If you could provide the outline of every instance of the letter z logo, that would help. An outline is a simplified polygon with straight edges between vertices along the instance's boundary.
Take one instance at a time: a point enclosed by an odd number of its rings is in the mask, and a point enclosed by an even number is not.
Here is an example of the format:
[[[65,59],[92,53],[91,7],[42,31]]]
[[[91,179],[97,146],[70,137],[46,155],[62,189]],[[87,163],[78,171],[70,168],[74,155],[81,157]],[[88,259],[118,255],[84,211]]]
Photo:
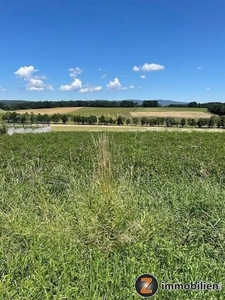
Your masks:
[[[145,283],[141,289],[140,293],[145,294],[152,294],[152,290],[151,289],[147,290],[147,289],[150,285],[152,282],[152,278],[147,278],[143,277],[145,278],[141,278],[141,282],[145,282]]]
[[[136,291],[140,296],[145,297],[151,297],[156,294],[156,293],[158,289],[158,282],[156,278],[152,275],[148,274],[144,274],[140,276],[136,279],[135,286]]]

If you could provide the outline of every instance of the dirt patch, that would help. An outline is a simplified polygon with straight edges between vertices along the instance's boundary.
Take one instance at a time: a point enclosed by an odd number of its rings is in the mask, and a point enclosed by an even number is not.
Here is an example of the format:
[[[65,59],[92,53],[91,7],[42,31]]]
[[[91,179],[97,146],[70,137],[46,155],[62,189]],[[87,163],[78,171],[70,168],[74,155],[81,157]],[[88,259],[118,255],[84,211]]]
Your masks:
[[[33,112],[35,114],[47,114],[51,115],[56,113],[63,114],[67,114],[81,109],[83,107],[60,107],[56,108],[52,108],[34,109],[21,110],[15,111],[20,114],[29,113]]]
[[[210,114],[203,112],[197,112],[191,111],[193,112],[187,111],[168,111],[166,112],[130,112],[131,116],[134,117],[164,117],[183,118],[187,118],[185,119],[191,118],[195,119],[204,118],[210,118],[211,116]]]

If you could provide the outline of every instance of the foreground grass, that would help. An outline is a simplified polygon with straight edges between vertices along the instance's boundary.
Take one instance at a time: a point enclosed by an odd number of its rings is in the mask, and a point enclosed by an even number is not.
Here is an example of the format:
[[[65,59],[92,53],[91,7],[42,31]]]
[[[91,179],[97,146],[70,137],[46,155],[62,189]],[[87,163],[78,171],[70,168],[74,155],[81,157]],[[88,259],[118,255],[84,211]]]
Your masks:
[[[6,136],[0,138],[0,173],[0,202],[1,206],[0,219],[1,245],[0,260],[0,299],[138,299],[133,287],[136,277],[145,272],[153,273],[160,282],[188,282],[192,281],[219,282],[223,283],[225,267],[224,261],[225,223],[224,156],[225,150],[224,135],[203,133],[151,132],[147,133],[115,133],[111,135],[82,133],[54,133],[42,135]],[[159,292],[154,299],[224,299],[225,294],[223,290],[219,292]]]

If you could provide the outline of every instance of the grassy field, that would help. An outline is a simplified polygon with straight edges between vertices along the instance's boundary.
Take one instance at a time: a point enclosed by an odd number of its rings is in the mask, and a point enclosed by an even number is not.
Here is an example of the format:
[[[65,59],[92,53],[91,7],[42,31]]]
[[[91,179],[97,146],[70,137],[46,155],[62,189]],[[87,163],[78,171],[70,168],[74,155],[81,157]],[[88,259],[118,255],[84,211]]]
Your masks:
[[[9,300],[23,300],[28,299],[45,300],[128,299],[139,299],[134,290],[134,282],[141,273],[153,273],[160,282],[179,283],[201,281],[224,284],[225,262],[224,244],[225,240],[225,172],[225,135],[217,133],[206,133],[159,132],[117,133],[57,132],[48,134],[0,136],[0,269],[0,299]],[[209,291],[177,292],[159,291],[154,299],[162,300],[225,299],[225,290],[218,292]]]
[[[51,115],[55,113],[66,114],[87,116],[94,115],[98,117],[102,115],[110,117],[115,118],[119,115],[127,118],[147,116],[145,117],[172,117],[180,119],[181,118],[199,118],[204,117],[206,118],[212,115],[208,113],[206,108],[174,108],[170,107],[148,108],[136,107],[132,108],[98,108],[86,107],[82,108],[70,107],[62,107],[60,108],[39,109],[21,110],[16,111],[21,114],[34,112],[32,113],[37,114],[47,114]]]
[[[19,110],[15,112],[22,114],[28,113],[41,114],[47,114],[51,115],[59,113],[62,114],[67,114],[72,113],[81,109],[83,108],[77,107],[60,107],[58,108],[51,108],[35,109]]]
[[[85,115],[83,116],[96,115],[98,118],[101,114],[106,116],[115,118],[119,115],[121,115],[128,118],[137,117],[144,117],[142,116],[151,117],[167,117],[183,118],[181,117],[188,118],[197,118],[206,117],[206,118],[211,116],[211,114],[207,113],[207,109],[201,108],[172,108],[168,107],[152,108],[143,108],[140,107],[136,108],[83,108],[80,110],[71,113],[74,115]]]

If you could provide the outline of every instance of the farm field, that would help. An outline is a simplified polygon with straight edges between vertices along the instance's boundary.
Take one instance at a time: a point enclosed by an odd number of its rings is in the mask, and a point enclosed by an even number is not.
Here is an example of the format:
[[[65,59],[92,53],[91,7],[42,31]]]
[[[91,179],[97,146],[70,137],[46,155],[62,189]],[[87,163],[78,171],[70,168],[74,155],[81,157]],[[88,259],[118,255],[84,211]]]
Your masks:
[[[66,132],[54,132],[45,134],[7,135],[0,135],[0,299],[70,300],[139,299],[133,287],[136,278],[143,273],[153,273],[160,282],[175,283],[182,283],[204,281],[208,283],[224,283],[225,261],[224,245],[225,241],[225,159],[225,135],[220,133],[194,132],[163,132],[116,132],[112,133]],[[153,298],[160,300],[179,299],[192,300],[220,300],[225,299],[225,289],[219,291],[159,291]]]
[[[60,124],[51,124],[51,131],[79,131],[110,131],[115,132],[120,131],[118,132],[135,131],[135,132],[140,131],[144,132],[147,131],[173,131],[190,132],[194,131],[203,132],[218,132],[225,133],[224,129],[220,128],[193,128],[189,127],[183,128],[179,127],[156,127],[134,126],[130,126],[126,125],[122,126],[108,125],[78,125],[70,124],[66,125]]]
[[[77,107],[60,107],[56,108],[52,108],[34,109],[20,110],[16,111],[17,113],[22,114],[28,113],[41,114],[48,114],[50,115],[58,113],[63,114],[68,114],[75,111],[82,109],[83,108]]]
[[[47,114],[51,115],[56,113],[65,114],[78,115],[87,116],[94,115],[98,117],[102,115],[109,117],[116,118],[119,114],[126,118],[139,117],[172,117],[181,119],[182,118],[196,118],[194,119],[202,118],[209,118],[212,114],[208,113],[206,108],[183,108],[177,107],[179,108],[167,107],[152,108],[132,107],[124,108],[116,107],[110,108],[80,107],[62,107],[58,108],[41,109],[21,110],[16,111],[21,114],[34,112],[32,113],[37,114]]]
[[[185,118],[191,118],[195,119],[204,118],[209,118],[213,115],[212,114],[204,112],[191,111],[185,110],[187,111],[156,111],[152,112],[148,111],[144,112],[132,112],[129,114],[133,117],[140,117],[138,118],[145,117],[154,117],[152,118],[159,117],[167,117],[180,118],[178,119]]]

